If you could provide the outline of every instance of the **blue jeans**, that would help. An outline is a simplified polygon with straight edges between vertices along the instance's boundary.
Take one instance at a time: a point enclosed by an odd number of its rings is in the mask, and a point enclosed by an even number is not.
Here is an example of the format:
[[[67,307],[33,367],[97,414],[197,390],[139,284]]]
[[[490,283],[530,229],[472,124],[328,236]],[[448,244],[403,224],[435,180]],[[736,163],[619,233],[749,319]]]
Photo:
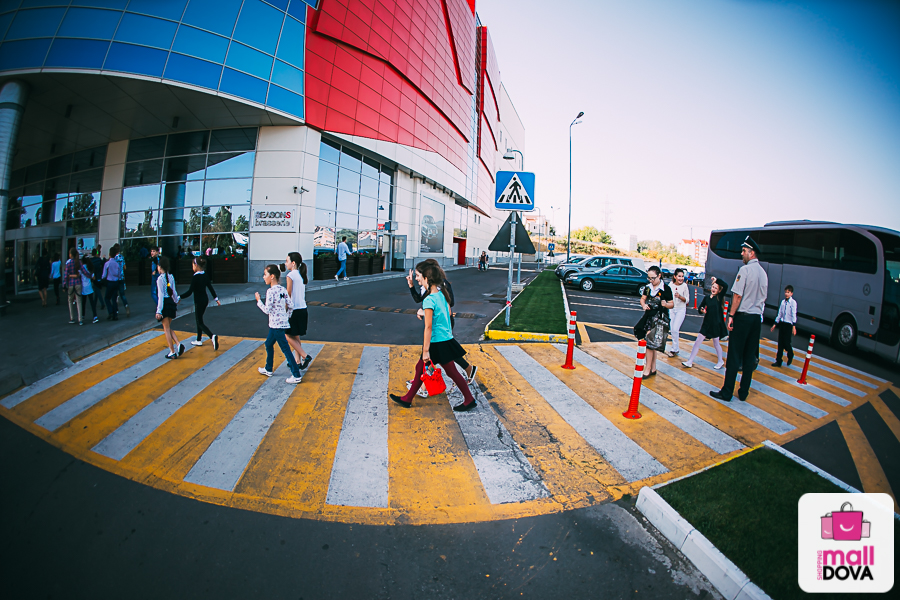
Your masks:
[[[294,377],[300,377],[299,367],[294,359],[293,354],[285,336],[286,329],[277,329],[269,328],[268,336],[265,343],[266,353],[266,362],[265,369],[270,372],[273,372],[274,347],[275,343],[277,342],[285,356],[290,370]]]
[[[157,283],[158,275],[154,275],[152,278],[151,296],[155,305],[159,304],[158,303],[158,294]]]
[[[343,273],[346,278],[346,259],[339,261],[341,266],[339,270],[336,275],[336,277],[340,277],[342,273]]]

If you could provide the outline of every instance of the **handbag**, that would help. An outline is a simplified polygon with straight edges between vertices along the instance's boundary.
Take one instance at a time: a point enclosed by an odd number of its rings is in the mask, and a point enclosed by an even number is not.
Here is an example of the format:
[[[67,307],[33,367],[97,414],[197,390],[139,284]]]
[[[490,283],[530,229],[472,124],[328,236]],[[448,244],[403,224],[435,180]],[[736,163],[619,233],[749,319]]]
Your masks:
[[[647,348],[664,352],[669,331],[669,325],[666,319],[660,313],[656,313],[650,318],[649,325],[645,338],[647,342]]]
[[[421,377],[429,396],[433,396],[443,393],[446,389],[446,384],[442,376],[441,369],[437,367],[430,361],[425,362],[425,368]]]

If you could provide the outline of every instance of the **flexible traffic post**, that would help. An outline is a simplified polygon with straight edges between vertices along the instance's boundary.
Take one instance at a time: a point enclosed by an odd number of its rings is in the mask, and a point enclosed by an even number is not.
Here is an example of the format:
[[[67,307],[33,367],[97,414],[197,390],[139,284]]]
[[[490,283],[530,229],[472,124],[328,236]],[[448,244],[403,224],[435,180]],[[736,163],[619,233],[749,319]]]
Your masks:
[[[729,303],[727,300],[724,301],[723,316],[727,323],[728,310],[729,306]]]
[[[815,335],[811,335],[808,347],[806,358],[800,379],[798,379],[798,383],[805,385],[807,384],[806,378],[812,355],[815,338]]]
[[[697,307],[697,299],[698,291],[696,288],[693,295],[694,297],[694,308],[696,311]]]
[[[646,345],[646,340],[640,340],[638,346],[632,391],[627,411],[623,413],[623,417],[630,419],[640,419],[642,415],[638,412],[640,392],[642,385],[644,365],[645,365]]]
[[[566,361],[562,368],[572,370],[576,369],[573,362],[575,340],[576,318],[576,311],[571,311],[568,326],[568,343],[567,348]]]

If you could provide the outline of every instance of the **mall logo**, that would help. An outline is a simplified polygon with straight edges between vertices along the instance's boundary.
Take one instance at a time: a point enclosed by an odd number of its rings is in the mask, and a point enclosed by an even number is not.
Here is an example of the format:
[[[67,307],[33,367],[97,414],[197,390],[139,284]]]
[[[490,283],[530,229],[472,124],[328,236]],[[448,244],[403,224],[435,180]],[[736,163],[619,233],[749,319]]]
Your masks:
[[[888,494],[805,494],[798,503],[798,583],[803,590],[810,593],[841,592],[886,592],[893,587],[894,565],[894,525],[893,500]]]

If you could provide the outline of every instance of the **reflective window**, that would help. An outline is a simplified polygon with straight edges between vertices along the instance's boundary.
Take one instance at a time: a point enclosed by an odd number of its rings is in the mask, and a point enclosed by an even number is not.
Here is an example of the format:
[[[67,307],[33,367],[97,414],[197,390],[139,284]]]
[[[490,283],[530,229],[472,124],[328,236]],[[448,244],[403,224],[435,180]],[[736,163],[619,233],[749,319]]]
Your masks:
[[[99,69],[103,66],[103,62],[110,44],[108,41],[65,39],[55,39],[44,64],[45,67],[66,67]]]
[[[336,228],[339,230],[345,230],[340,232],[343,235],[347,235],[346,230],[348,230],[355,234],[358,224],[358,215],[342,213],[338,212],[336,215]],[[355,235],[351,236],[355,238]]]
[[[248,153],[231,154],[209,154],[208,165],[206,175],[207,179],[214,179],[244,177],[252,177],[253,173],[255,152],[246,152]]]
[[[128,7],[129,11],[141,13],[176,20],[180,20],[184,11],[186,0],[167,0],[163,1],[157,0],[130,0]]]
[[[73,4],[81,6],[104,8],[111,8],[124,9],[128,0],[76,0]]]
[[[111,46],[104,67],[105,69],[142,74],[161,78],[167,56],[167,52],[135,45],[119,43],[114,42]]]
[[[291,0],[287,12],[292,16],[305,23],[307,11],[307,3],[302,0]]]
[[[287,89],[302,95],[303,93],[303,72],[280,61],[276,60],[271,75],[271,81],[276,84]]]
[[[219,205],[224,204],[235,205],[250,204],[251,195],[252,179],[224,179],[222,180],[211,180],[206,182],[204,201],[204,205]]]
[[[278,109],[297,116],[303,118],[304,114],[304,101],[303,97],[294,93],[274,85],[270,85],[267,105],[273,108]]]
[[[91,38],[110,40],[114,33],[121,17],[122,13],[118,11],[77,8],[70,8],[66,14],[59,31],[56,35],[62,37]]]
[[[211,134],[209,152],[215,152],[238,151],[248,151],[255,150],[256,146],[256,140],[258,132],[257,128],[239,128],[233,129],[213,130]]]
[[[264,79],[269,79],[272,71],[273,58],[270,56],[239,43],[233,42],[229,49],[226,64],[237,69]]]
[[[260,104],[264,104],[268,85],[265,81],[225,67],[222,77],[219,89],[220,91],[251,100]]]
[[[76,194],[69,197],[67,203],[57,202],[58,206],[63,205],[62,216],[56,220],[76,219],[99,216],[100,196],[100,192]]]
[[[122,211],[141,211],[151,209],[155,210],[159,208],[159,202],[161,185],[149,185],[151,186],[128,187],[123,190]]]
[[[279,59],[283,60],[299,68],[303,68],[304,62],[304,50],[305,26],[293,19],[288,17],[285,20],[276,55]]]
[[[222,70],[220,65],[171,52],[167,63],[164,78],[179,81],[217,90]]]
[[[354,151],[347,148],[342,148],[340,161],[340,165],[342,168],[346,168],[358,173],[361,171],[362,155]]]
[[[69,184],[70,176],[65,175],[49,179],[45,183],[45,190],[44,192],[45,196],[50,195],[65,195],[69,190]]]
[[[173,181],[202,180],[204,177],[204,172],[206,159],[206,155],[197,155],[193,156],[185,156],[173,158],[166,158],[163,171],[163,181]]]
[[[21,208],[20,217],[21,223],[20,227],[29,227],[39,225],[39,216],[41,205],[37,204]]]
[[[368,217],[361,215],[359,217],[359,228],[362,233],[362,230],[374,230],[376,227],[376,219],[373,217]],[[360,241],[359,245],[362,246],[362,242]]]
[[[322,161],[320,161],[318,172],[318,183],[334,187],[337,187],[338,173],[338,169],[337,165]]]
[[[316,200],[316,208],[334,212],[336,210],[337,194],[337,189],[335,188],[320,185],[317,189]]]
[[[204,29],[230,37],[233,33],[235,24],[241,5],[241,0],[191,0],[184,14],[183,22]]]
[[[335,225],[335,211],[329,211],[317,208],[315,214],[315,223],[319,226],[325,227],[329,227],[333,228]]]
[[[89,170],[76,172],[72,174],[69,186],[70,190],[75,193],[98,191],[102,189],[103,168]]]
[[[167,156],[175,156],[189,154],[205,153],[208,149],[209,131],[194,131],[190,132],[169,135],[165,152]]]
[[[116,33],[115,39],[117,40],[166,49],[170,48],[178,23],[130,13],[126,13],[123,17]]]
[[[360,188],[360,174],[349,169],[341,167],[339,173],[338,187],[342,190],[358,193]]]
[[[266,0],[268,3],[273,5],[283,11],[287,9],[290,0]]]
[[[188,211],[185,212],[184,219],[184,232],[189,233],[196,234],[201,232],[202,221],[202,217],[204,213],[208,214],[210,209],[207,206],[206,210],[200,207],[197,208],[192,208]]]
[[[0,47],[0,70],[6,70],[39,67],[42,65],[51,41],[50,39],[39,39],[37,40],[27,40],[12,42],[4,42]]]
[[[228,39],[195,28],[182,25],[178,30],[173,47],[174,51],[220,63],[224,62],[228,46]]]
[[[325,160],[337,164],[339,163],[340,155],[340,146],[323,139],[320,145],[320,160]]]
[[[166,135],[158,136],[133,140],[129,141],[127,157],[127,162],[138,160],[161,157],[164,155],[166,140]]]
[[[378,201],[376,198],[372,198],[365,196],[360,196],[359,211],[359,215],[370,217],[374,219],[377,215],[378,211]]]
[[[183,184],[178,184],[184,186],[184,206],[201,206],[203,201],[204,185],[203,181],[191,181]]]
[[[100,167],[104,166],[107,150],[107,146],[101,146],[77,152],[73,154],[72,165],[71,171],[76,172],[82,170]]]
[[[17,13],[7,32],[6,39],[10,40],[22,38],[51,37],[55,35],[66,9],[62,8],[46,8],[42,9],[21,10]]]
[[[364,158],[361,171],[363,175],[372,178],[377,179],[379,175],[379,163],[373,160],[368,158]],[[378,195],[376,194],[370,194],[373,195]]]
[[[259,0],[245,0],[234,33],[233,38],[270,54],[274,54],[281,30],[282,24],[285,17],[284,13]]]
[[[349,192],[342,190],[338,190],[337,201],[337,208],[338,212],[341,212],[358,214],[359,206],[359,196],[357,193]]]
[[[131,186],[158,183],[161,181],[161,172],[163,164],[162,159],[126,163],[124,182],[124,186]]]
[[[48,164],[47,160],[39,163],[34,164],[27,167],[25,173],[25,183],[34,183],[43,180],[46,176]]]
[[[154,210],[146,210],[139,212],[133,212],[123,213],[122,218],[122,228],[121,237],[133,237],[156,236],[158,233],[158,211]]]
[[[376,198],[378,197],[378,181],[365,176],[361,177],[360,194]]]

